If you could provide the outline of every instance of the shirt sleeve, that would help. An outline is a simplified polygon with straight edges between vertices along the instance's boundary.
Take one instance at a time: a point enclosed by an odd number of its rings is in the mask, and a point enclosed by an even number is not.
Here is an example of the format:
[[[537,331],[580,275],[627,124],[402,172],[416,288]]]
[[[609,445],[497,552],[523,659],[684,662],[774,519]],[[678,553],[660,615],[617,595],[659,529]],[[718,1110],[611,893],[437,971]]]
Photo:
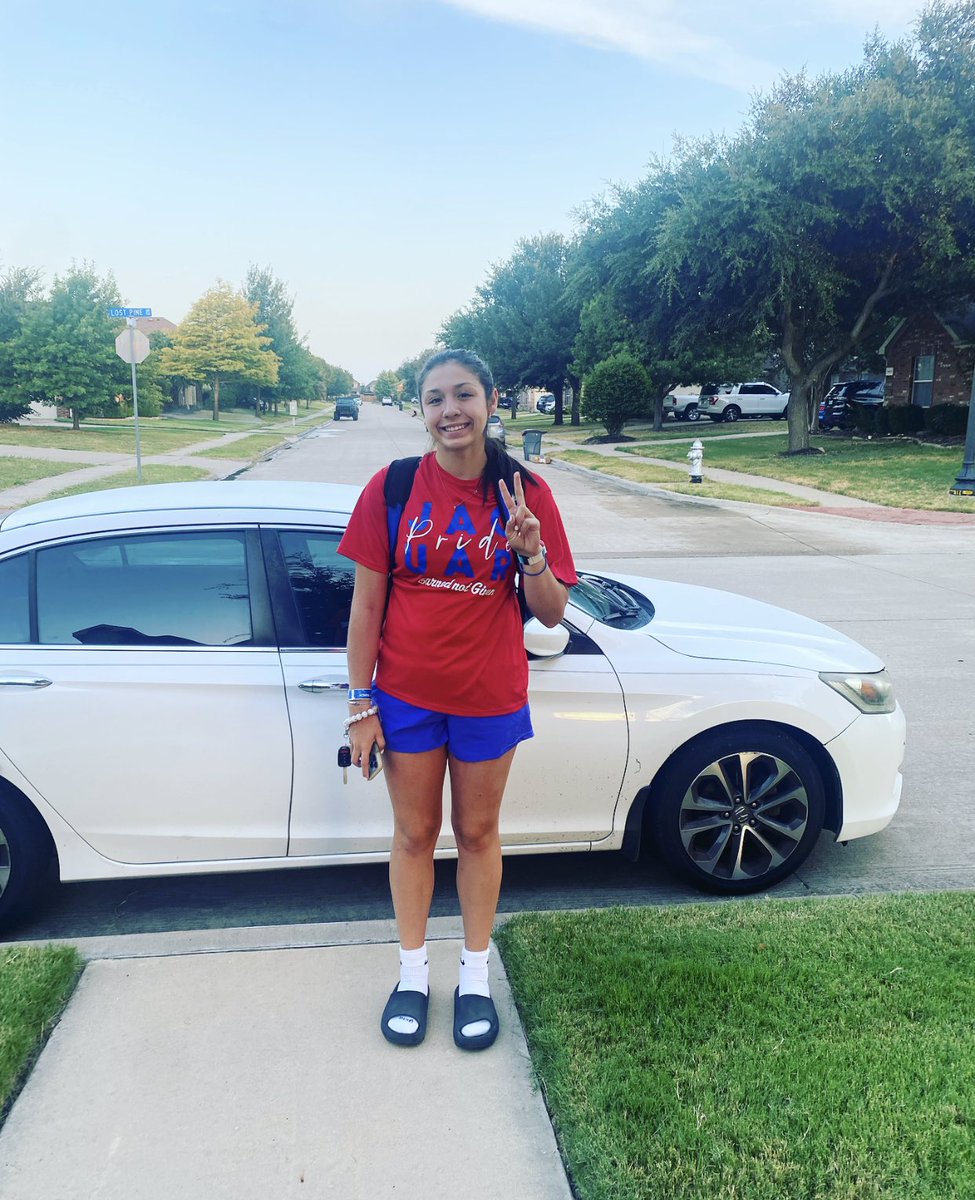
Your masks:
[[[384,491],[384,483],[388,467],[384,468],[370,479],[359,498],[352,513],[345,533],[339,543],[338,552],[369,569],[382,573],[388,573],[390,563],[389,538]]]
[[[547,483],[536,476],[539,486],[526,496],[529,507],[539,519],[542,539],[545,543],[549,567],[560,581],[567,586],[572,586],[579,582],[566,533],[557,504]]]

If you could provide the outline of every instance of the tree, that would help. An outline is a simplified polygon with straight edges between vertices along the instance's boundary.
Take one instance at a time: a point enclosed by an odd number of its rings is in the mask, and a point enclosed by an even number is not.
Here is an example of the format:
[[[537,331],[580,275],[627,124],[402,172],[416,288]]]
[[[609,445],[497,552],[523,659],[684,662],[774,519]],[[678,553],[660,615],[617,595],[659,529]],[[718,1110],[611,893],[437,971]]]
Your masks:
[[[622,351],[597,364],[585,379],[582,403],[582,411],[586,418],[601,422],[606,428],[609,440],[619,440],[626,420],[644,419],[649,415],[652,398],[652,382],[645,368],[634,356]]]
[[[375,382],[374,390],[377,397],[381,399],[385,397],[395,400],[398,396],[400,385],[400,380],[398,376],[394,371],[387,370],[380,373]]]
[[[414,357],[403,362],[397,369],[396,373],[403,386],[402,390],[408,398],[418,397],[418,380],[420,372],[427,361],[437,351],[429,349]]]
[[[28,306],[37,301],[39,292],[39,271],[25,268],[10,268],[0,279],[0,423],[12,422],[29,413],[33,397],[26,390],[18,388],[15,375],[14,352]]]
[[[680,198],[661,227],[655,263],[667,291],[683,308],[679,329],[684,346],[712,335],[723,341],[737,336],[772,339],[790,376],[789,445],[791,452],[805,451],[816,393],[827,372],[859,346],[874,343],[883,324],[909,304],[950,302],[975,286],[972,246],[975,145],[962,118],[964,105],[971,105],[971,53],[975,40],[975,2],[933,5],[925,12],[917,42],[891,46],[875,39],[867,45],[862,65],[840,74],[784,76],[769,95],[755,100],[747,127],[733,144],[691,146],[675,169]],[[969,85],[960,86],[961,71],[968,70]]]
[[[286,285],[273,274],[270,266],[260,267],[251,263],[243,288],[245,298],[257,306],[255,320],[269,341],[265,352],[273,352],[280,359],[277,385],[271,389],[270,399],[276,405],[281,400],[306,400],[317,393],[320,376],[314,357],[308,349],[304,338],[299,338],[293,316],[294,297],[288,293]]]
[[[317,361],[325,371],[320,371],[324,386],[326,396],[348,395],[354,392],[356,386],[354,378],[351,373],[344,369],[327,363],[319,358]]]
[[[111,274],[100,280],[91,264],[85,264],[54,280],[49,297],[25,305],[19,334],[13,346],[14,394],[27,401],[40,400],[69,407],[74,428],[79,430],[81,417],[90,413],[111,411],[115,395],[122,391],[129,376],[129,369],[116,354],[114,341],[122,326],[108,316],[107,308],[119,305],[117,287]]]
[[[213,421],[219,420],[221,383],[226,380],[241,380],[260,386],[273,386],[278,382],[279,358],[269,347],[270,339],[264,336],[255,319],[258,306],[235,293],[228,283],[219,283],[194,304],[186,318],[172,334],[172,345],[160,351],[159,371],[163,374],[199,382],[206,381],[211,386]]]
[[[464,347],[475,350],[489,363],[498,386],[507,391],[527,386],[542,386],[557,397],[555,424],[562,424],[562,393],[567,380],[574,388],[573,423],[578,423],[578,378],[572,370],[574,341],[578,328],[580,307],[566,289],[570,245],[560,234],[547,234],[521,240],[511,258],[494,269],[486,282],[478,288],[472,304],[446,321],[437,337],[442,346]]]

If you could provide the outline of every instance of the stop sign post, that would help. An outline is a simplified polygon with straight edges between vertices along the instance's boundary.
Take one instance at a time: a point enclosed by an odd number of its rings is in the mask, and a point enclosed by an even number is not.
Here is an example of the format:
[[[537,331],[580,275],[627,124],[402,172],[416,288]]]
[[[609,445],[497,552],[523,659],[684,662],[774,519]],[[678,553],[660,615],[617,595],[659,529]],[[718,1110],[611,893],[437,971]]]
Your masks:
[[[128,327],[119,334],[115,341],[116,352],[121,359],[131,365],[137,473],[137,482],[142,483],[141,450],[137,390],[136,365],[144,361],[151,349],[148,337],[135,327],[137,316],[151,315],[151,309],[109,309],[109,316],[126,316]]]

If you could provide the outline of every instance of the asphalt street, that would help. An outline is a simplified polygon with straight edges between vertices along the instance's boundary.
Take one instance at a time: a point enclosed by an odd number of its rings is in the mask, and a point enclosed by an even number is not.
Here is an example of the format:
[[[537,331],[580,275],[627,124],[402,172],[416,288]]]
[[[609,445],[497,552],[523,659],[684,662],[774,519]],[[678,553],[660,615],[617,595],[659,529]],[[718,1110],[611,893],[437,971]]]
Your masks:
[[[902,808],[887,831],[840,848],[825,835],[803,868],[774,892],[781,896],[975,887],[975,804],[975,728],[968,685],[975,660],[975,526],[915,525],[779,508],[686,499],[554,465],[535,467],[554,488],[579,566],[651,576],[728,590],[787,607],[838,628],[882,655],[892,673],[909,723]],[[391,914],[384,866],[361,866],[67,885],[14,937],[32,939],[143,932],[389,919]],[[613,854],[510,857],[507,863],[500,911],[682,902],[702,899],[650,859],[634,865]],[[407,412],[364,405],[359,420],[320,426],[241,477],[363,483],[388,460],[427,448],[422,425]],[[454,864],[438,862],[434,917],[455,916]],[[507,423],[513,451],[520,445],[517,423]],[[721,599],[715,596],[715,622],[721,622]]]

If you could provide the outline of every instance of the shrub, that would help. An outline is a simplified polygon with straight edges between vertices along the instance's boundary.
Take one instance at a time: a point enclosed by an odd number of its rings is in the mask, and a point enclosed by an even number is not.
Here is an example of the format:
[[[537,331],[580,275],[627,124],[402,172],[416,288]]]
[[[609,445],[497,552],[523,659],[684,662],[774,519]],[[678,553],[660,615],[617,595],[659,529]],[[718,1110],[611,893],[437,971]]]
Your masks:
[[[917,433],[923,430],[925,423],[924,410],[914,404],[892,406],[886,410],[890,433],[897,435]]]
[[[857,403],[853,403],[855,428],[867,434],[875,434],[876,430],[877,413],[881,411],[881,406]]]
[[[582,401],[582,413],[585,418],[603,423],[610,439],[618,439],[627,420],[648,419],[652,413],[652,383],[644,366],[629,353],[621,352],[599,362],[585,379]]]
[[[29,414],[31,407],[31,402],[7,396],[0,396],[0,423],[9,423]]]
[[[945,436],[962,436],[966,435],[969,412],[969,404],[943,404],[933,406],[925,412],[926,426],[931,432]]]

